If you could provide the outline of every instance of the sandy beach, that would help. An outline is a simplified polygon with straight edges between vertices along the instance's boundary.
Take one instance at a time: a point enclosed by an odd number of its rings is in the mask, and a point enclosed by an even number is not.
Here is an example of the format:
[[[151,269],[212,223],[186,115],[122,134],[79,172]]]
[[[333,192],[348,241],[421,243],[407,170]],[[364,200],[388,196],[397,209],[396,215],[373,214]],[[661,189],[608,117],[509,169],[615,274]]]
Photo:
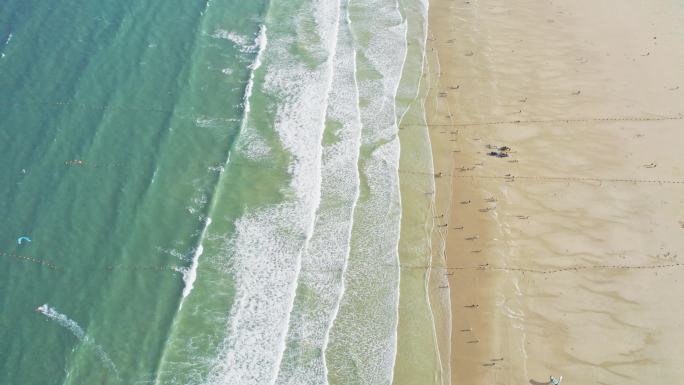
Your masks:
[[[432,0],[430,6],[429,62],[430,92],[426,106],[435,163],[437,213],[434,242],[433,266],[445,257],[447,266],[432,272],[449,281],[452,316],[441,339],[442,360],[451,364],[451,384],[547,384],[551,375],[564,377],[563,384],[677,384],[684,380],[684,313],[680,300],[684,266],[684,108],[684,5],[665,0],[547,1],[525,0],[513,3],[501,0],[460,1]],[[437,279],[432,290],[446,289]]]

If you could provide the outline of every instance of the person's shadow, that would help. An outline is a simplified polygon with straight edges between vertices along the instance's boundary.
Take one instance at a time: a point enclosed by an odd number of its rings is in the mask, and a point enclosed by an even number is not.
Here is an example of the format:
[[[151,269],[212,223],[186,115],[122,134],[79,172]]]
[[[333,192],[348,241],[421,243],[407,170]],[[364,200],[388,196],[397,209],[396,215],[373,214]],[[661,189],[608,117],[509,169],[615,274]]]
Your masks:
[[[529,380],[531,381],[529,381],[531,385],[548,385],[552,383],[550,381],[542,382],[536,381],[532,379]]]

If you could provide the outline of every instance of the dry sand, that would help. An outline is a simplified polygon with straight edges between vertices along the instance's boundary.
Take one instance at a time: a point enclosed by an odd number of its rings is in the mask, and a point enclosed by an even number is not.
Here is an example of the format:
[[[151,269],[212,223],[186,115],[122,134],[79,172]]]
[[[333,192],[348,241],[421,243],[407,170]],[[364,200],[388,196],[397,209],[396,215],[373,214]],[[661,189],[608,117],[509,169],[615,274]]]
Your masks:
[[[662,0],[545,1],[533,0],[431,0],[429,61],[431,88],[427,106],[435,162],[438,212],[445,214],[434,240],[445,240],[448,268],[440,273],[449,281],[452,311],[450,346],[447,330],[441,351],[444,361],[450,362],[453,385],[548,384],[549,375],[564,375],[563,384],[684,384],[684,180],[684,69],[684,3]],[[508,158],[489,157],[487,145],[511,147]]]

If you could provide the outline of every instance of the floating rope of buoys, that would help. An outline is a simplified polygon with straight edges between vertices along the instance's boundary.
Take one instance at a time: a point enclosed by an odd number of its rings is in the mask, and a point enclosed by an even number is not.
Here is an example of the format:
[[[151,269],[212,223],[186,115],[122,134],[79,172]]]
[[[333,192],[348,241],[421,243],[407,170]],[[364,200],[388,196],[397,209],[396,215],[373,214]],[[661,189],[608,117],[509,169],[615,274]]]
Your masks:
[[[65,160],[63,164],[70,167],[82,169],[111,168],[127,168],[131,165],[123,162],[93,162],[80,159],[71,159],[69,160]],[[255,163],[239,162],[231,162],[227,163],[223,162],[212,162],[210,163],[206,163],[206,167],[211,170],[218,171],[223,171],[227,167],[234,166],[247,168],[270,169],[277,169],[280,167],[264,165],[260,165]],[[286,167],[281,167],[282,169],[286,169]]]
[[[675,116],[655,116],[633,117],[608,117],[586,118],[554,119],[520,120],[491,121],[483,122],[469,122],[448,124],[438,123],[404,123],[399,125],[403,127],[410,127],[414,126],[419,127],[427,126],[432,127],[466,127],[475,126],[498,125],[534,124],[563,123],[607,122],[621,122],[634,121],[636,122],[651,121],[684,120],[684,115],[680,114]]]
[[[0,256],[3,256],[15,259],[38,264],[43,265],[52,270],[63,270],[48,260],[37,258],[30,256],[19,255],[11,253],[4,252],[0,252]]]
[[[433,173],[417,171],[403,170],[399,169],[399,173],[423,175],[438,177],[442,177],[447,176],[457,178],[487,179],[496,180],[503,180],[511,182],[518,180],[526,180],[548,182],[588,182],[627,183],[638,184],[642,183],[655,184],[684,184],[684,180],[652,179],[609,178],[579,177],[529,176],[507,175],[503,176],[471,175],[457,174],[449,174],[441,172],[437,173]],[[463,171],[472,171],[471,167]]]
[[[92,269],[94,270],[117,271],[129,271],[133,272],[138,271],[168,271],[177,272],[181,273],[182,267],[166,265],[154,266],[149,266],[127,265],[129,266],[122,265],[117,266],[105,266],[107,267]]]
[[[100,267],[89,270],[92,271],[127,271],[134,272],[138,271],[142,272],[163,271],[168,271],[182,273],[183,268],[185,267],[169,265],[150,266],[128,265],[129,266],[121,265],[109,265],[111,266]],[[68,269],[64,267],[58,266],[49,260],[25,255],[21,255],[0,251],[0,256],[2,256],[25,262],[29,262],[45,266],[49,269],[55,271],[67,271]]]
[[[439,269],[449,271],[510,271],[526,273],[543,274],[553,274],[566,272],[592,270],[651,270],[684,267],[684,263],[674,263],[670,264],[650,265],[593,265],[573,266],[551,269],[539,269],[516,267],[503,267],[486,264],[474,266],[457,266],[453,267],[443,266],[418,266],[402,265],[402,268],[409,269]]]
[[[29,237],[25,236],[22,236],[17,239],[17,244],[20,245],[27,243],[31,243],[32,241]]]
[[[485,264],[474,266],[439,266],[435,265],[383,264],[377,265],[377,267],[407,270],[419,269],[424,270],[431,269],[449,271],[507,271],[538,274],[554,274],[566,272],[575,272],[591,270],[651,270],[684,267],[684,263],[672,263],[670,264],[648,265],[591,265],[573,266],[550,269],[541,269],[518,267],[504,267]],[[128,265],[111,265],[109,266],[90,269],[90,271],[101,271],[158,272],[173,272],[182,274],[185,267],[169,265],[148,266]],[[0,251],[0,256],[3,256],[46,266],[49,270],[64,272],[68,270],[63,267],[57,266],[50,261],[29,256],[18,255]],[[324,273],[342,273],[342,267],[327,269],[304,268],[301,270],[305,272]]]
[[[49,107],[62,107],[66,106],[98,111],[112,111],[150,113],[163,113],[167,114],[176,113],[182,116],[191,115],[189,112],[183,113],[186,111],[177,111],[171,108],[165,108],[157,106],[141,106],[127,105],[121,106],[103,105],[99,105],[83,103],[73,100],[59,100],[51,101],[29,100],[9,100],[5,101],[2,101],[2,105],[16,106],[29,105],[37,105]],[[224,84],[240,86],[245,86],[250,82],[246,81],[233,81],[235,82],[224,83]]]
[[[570,181],[577,182],[603,182],[628,183],[637,184],[641,183],[656,184],[684,184],[684,181],[677,180],[657,179],[640,179],[618,178],[604,178],[582,177],[564,177],[542,176],[518,176],[514,175],[502,176],[465,175],[464,175],[450,175],[457,178],[497,179],[510,181],[521,180],[531,180],[551,182],[566,182]]]
[[[65,161],[65,165],[70,166],[85,166],[85,161],[79,159],[75,159],[73,160],[69,160]]]
[[[539,269],[519,267],[503,267],[486,264],[474,266],[456,266],[452,267],[446,266],[398,264],[382,264],[376,266],[380,268],[389,268],[405,270],[425,270],[430,269],[450,271],[447,275],[452,275],[454,271],[507,271],[538,274],[553,274],[576,271],[599,270],[651,270],[684,267],[684,263],[674,263],[670,264],[650,265],[593,265],[573,266],[551,269]],[[343,268],[321,269],[304,268],[301,270],[305,272],[324,273],[341,273]]]

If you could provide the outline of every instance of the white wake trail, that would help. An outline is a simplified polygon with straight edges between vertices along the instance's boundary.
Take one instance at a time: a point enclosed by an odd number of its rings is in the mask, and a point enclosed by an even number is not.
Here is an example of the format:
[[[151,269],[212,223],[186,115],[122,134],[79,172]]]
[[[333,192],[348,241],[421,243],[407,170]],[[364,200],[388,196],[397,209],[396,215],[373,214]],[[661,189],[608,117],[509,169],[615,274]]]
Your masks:
[[[115,365],[101,346],[96,343],[93,339],[89,337],[83,329],[79,326],[77,322],[69,318],[47,304],[43,304],[34,310],[44,315],[49,319],[68,330],[85,346],[94,350],[95,353],[102,364],[114,372],[118,378],[119,376],[118,371]]]

